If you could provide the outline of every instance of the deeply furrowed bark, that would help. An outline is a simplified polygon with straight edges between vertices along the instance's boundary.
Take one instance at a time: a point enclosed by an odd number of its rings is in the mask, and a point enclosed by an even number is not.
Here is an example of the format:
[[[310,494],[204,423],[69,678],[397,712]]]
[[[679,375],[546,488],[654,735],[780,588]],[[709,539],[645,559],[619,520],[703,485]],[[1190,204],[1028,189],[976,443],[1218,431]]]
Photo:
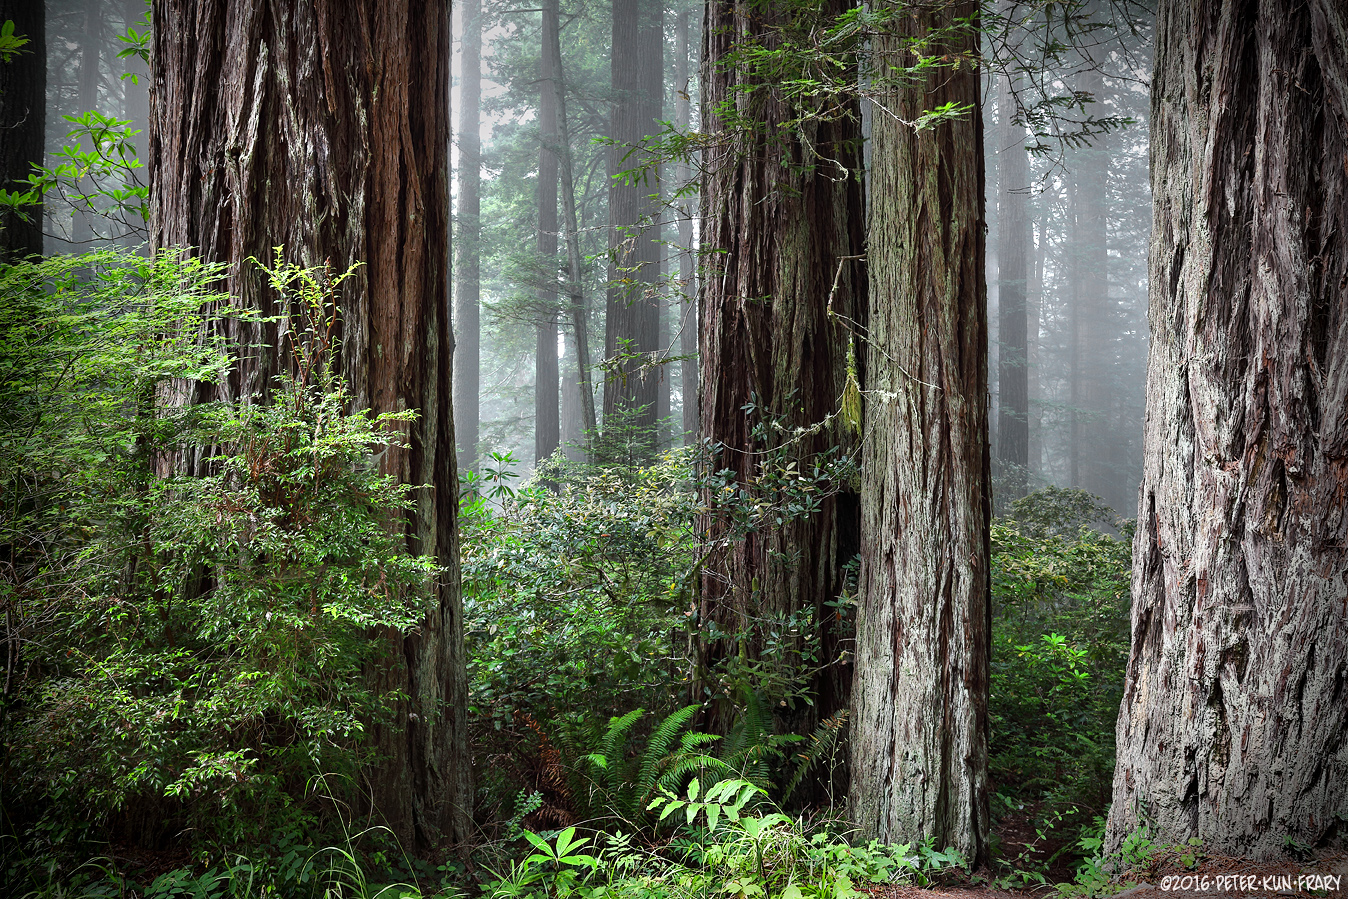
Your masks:
[[[353,390],[353,407],[378,412],[414,408],[420,416],[406,426],[407,447],[387,449],[379,467],[403,483],[424,485],[403,524],[411,551],[434,555],[445,569],[417,633],[384,633],[392,661],[372,675],[376,691],[404,693],[391,724],[373,728],[372,740],[383,759],[369,777],[375,807],[404,845],[425,849],[444,840],[469,840],[472,796],[466,746],[466,698],[457,543],[457,505],[447,306],[449,78],[450,31],[448,5],[428,0],[320,0],[314,3],[231,0],[155,0],[150,145],[152,246],[189,248],[203,258],[231,264],[224,288],[246,307],[272,316],[286,311],[249,257],[270,261],[277,245],[290,260],[306,266],[329,265],[334,276],[363,263],[337,291],[342,311],[339,368]],[[184,400],[249,401],[262,396],[286,362],[286,325],[231,320],[221,326],[241,359],[223,384],[186,384]]]
[[[1166,1],[1160,7],[1152,98],[1152,177],[1155,217],[1150,259],[1151,327],[1144,479],[1134,546],[1132,646],[1118,728],[1118,761],[1106,845],[1114,847],[1143,825],[1166,843],[1201,838],[1205,852],[1273,858],[1289,839],[1311,847],[1342,839],[1348,812],[1348,294],[1348,8],[1335,0],[1290,4],[1262,0]]]
[[[861,585],[852,720],[850,814],[862,837],[897,843],[931,837],[936,845],[958,848],[975,866],[986,860],[989,813],[987,775],[988,738],[990,493],[987,424],[987,316],[984,274],[982,137],[978,70],[963,62],[883,90],[874,117],[869,209],[870,310],[866,426],[863,441]],[[903,39],[952,28],[960,18],[976,21],[977,3],[961,2],[906,8],[874,45],[879,68],[912,64]],[[903,123],[949,101],[971,106],[973,115],[920,132]],[[942,39],[937,54],[972,54],[977,49],[977,34],[958,29]]]
[[[704,149],[701,312],[701,433],[718,448],[712,469],[733,471],[736,483],[751,487],[765,455],[781,448],[807,474],[828,449],[847,455],[857,443],[840,411],[853,332],[864,327],[865,287],[857,258],[863,251],[859,116],[855,103],[792,129],[784,123],[800,119],[804,111],[757,82],[755,73],[725,62],[731,52],[752,42],[775,48],[775,29],[791,26],[790,14],[746,0],[711,0],[704,30],[703,131],[727,134],[724,143]],[[733,698],[716,678],[718,665],[739,656],[757,661],[770,643],[775,621],[808,612],[820,631],[820,670],[806,686],[814,704],[788,713],[788,725],[799,733],[846,707],[850,679],[833,610],[826,605],[846,590],[845,564],[854,557],[858,542],[859,511],[854,485],[832,485],[838,488],[813,514],[739,535],[726,516],[712,514],[702,523],[709,542],[715,547],[702,576],[700,692],[718,699],[709,725],[723,731],[730,726]],[[720,122],[721,103],[751,114],[754,126],[733,131]],[[827,2],[823,15],[840,15],[850,3]],[[760,422],[772,422],[786,430],[754,432]],[[714,640],[706,634],[712,625],[733,636]],[[798,637],[785,639],[790,652],[806,648]]]

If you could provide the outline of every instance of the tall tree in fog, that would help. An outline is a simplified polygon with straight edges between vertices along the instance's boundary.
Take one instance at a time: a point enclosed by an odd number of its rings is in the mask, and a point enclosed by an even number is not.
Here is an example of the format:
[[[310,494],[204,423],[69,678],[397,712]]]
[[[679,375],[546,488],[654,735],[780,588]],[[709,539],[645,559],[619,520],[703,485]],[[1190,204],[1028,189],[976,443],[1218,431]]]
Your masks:
[[[651,164],[641,147],[644,138],[657,132],[663,97],[663,9],[661,0],[612,0],[611,66],[613,99],[608,163],[611,260],[606,312],[605,353],[613,363],[605,381],[603,406],[606,432],[620,418],[635,431],[647,451],[653,450],[659,368],[651,364],[660,349],[658,299],[662,248],[659,238],[659,166],[648,167],[643,177],[614,177]]]
[[[998,383],[997,454],[1010,498],[1018,498],[1026,495],[1029,464],[1028,326],[1026,294],[1032,237],[1028,212],[1029,166],[1024,144],[1026,134],[1024,126],[1017,121],[1016,80],[1008,75],[999,109],[997,152],[1000,163],[998,201]]]
[[[1093,137],[1091,146],[1076,153],[1071,172],[1071,196],[1072,226],[1070,231],[1069,270],[1071,279],[1070,318],[1070,482],[1100,496],[1112,493],[1108,446],[1108,392],[1112,351],[1115,340],[1109,314],[1109,263],[1106,239],[1108,136],[1103,134]],[[1099,116],[1099,102],[1103,89],[1103,76],[1098,68],[1092,65],[1076,76],[1076,92],[1095,98],[1085,106],[1088,115]]]
[[[474,471],[477,466],[477,447],[479,440],[481,327],[480,323],[481,151],[481,82],[482,0],[462,0],[463,19],[460,124],[458,136],[459,143],[457,264],[454,303],[454,336],[453,409],[460,467]]]
[[[449,196],[448,187],[450,23],[448,5],[434,0],[349,0],[317,5],[295,0],[260,5],[246,0],[156,0],[153,12],[153,103],[148,156],[152,187],[152,243],[156,248],[191,247],[207,260],[230,263],[225,288],[246,307],[271,317],[284,311],[249,256],[268,259],[276,245],[303,266],[330,264],[335,275],[364,262],[342,285],[339,369],[351,386],[353,407],[380,412],[415,408],[419,417],[405,425],[407,446],[389,448],[379,461],[382,470],[404,484],[425,485],[401,522],[411,552],[434,555],[442,568],[437,591],[415,633],[384,632],[388,653],[370,677],[394,709],[395,722],[371,728],[369,736],[379,758],[367,781],[375,807],[404,845],[423,848],[470,839],[472,793],[467,743],[467,701],[458,562],[457,502],[448,327]],[[246,401],[264,394],[281,365],[284,328],[275,321],[230,319],[223,326],[241,361],[219,386],[184,384],[196,400]]]
[[[581,425],[587,444],[598,431],[593,385],[587,305],[582,282],[582,261],[575,171],[568,118],[565,74],[560,47],[560,0],[543,0],[542,13],[544,60],[544,82],[551,92],[551,103],[556,112],[556,153],[565,231],[567,308],[570,320]]]
[[[557,51],[546,23],[541,32],[539,119],[540,141],[537,184],[538,226],[536,246],[541,267],[538,298],[539,320],[536,325],[535,406],[535,459],[541,463],[558,448],[560,437],[560,385],[557,347],[558,329],[556,314],[557,305],[558,197],[559,162],[557,151],[560,143],[558,108],[560,97],[554,89],[554,80],[560,70],[560,61],[551,57]]]
[[[1112,849],[1145,824],[1152,839],[1169,844],[1200,838],[1205,851],[1244,857],[1279,857],[1288,840],[1314,847],[1341,829],[1348,798],[1348,617],[1343,610],[1348,584],[1348,181],[1342,150],[1348,143],[1348,8],[1336,0],[1303,3],[1165,0],[1160,4],[1152,93],[1152,180],[1155,216],[1150,258],[1151,324],[1143,485],[1133,552],[1132,645],[1118,727],[1118,762],[1106,842]]]
[[[103,3],[87,2],[84,7],[79,35],[79,62],[77,71],[78,89],[76,114],[81,115],[100,108],[100,59],[108,29],[103,17],[108,11]],[[81,204],[74,209],[70,239],[76,251],[88,250],[96,237],[94,217],[97,213],[86,204]],[[77,193],[91,195],[95,189],[92,179],[86,176],[78,184]],[[112,112],[103,108],[101,112]],[[86,150],[94,148],[85,145]]]
[[[677,274],[682,301],[673,307],[677,312],[676,328],[679,335],[680,375],[682,398],[682,428],[685,444],[696,442],[699,435],[698,322],[697,286],[694,278],[693,207],[689,200],[683,199],[676,204],[678,235]],[[675,23],[675,126],[685,132],[691,125],[691,100],[689,20],[689,8],[686,0],[680,0]],[[685,160],[679,159],[675,172],[675,190],[683,190],[692,176],[691,168]]]
[[[702,244],[704,263],[701,317],[702,436],[718,449],[710,469],[732,472],[736,482],[752,492],[765,464],[797,464],[797,471],[810,472],[831,449],[844,453],[856,446],[850,423],[839,412],[846,385],[851,329],[864,326],[865,289],[857,259],[863,248],[859,109],[850,97],[824,115],[780,88],[753,61],[754,54],[780,49],[783,34],[808,34],[813,23],[827,22],[851,8],[850,0],[829,0],[817,11],[790,4],[765,5],[752,0],[709,0],[705,19],[702,100],[703,131],[721,138],[704,150]],[[729,541],[709,558],[702,581],[701,618],[704,624],[699,670],[711,673],[728,658],[760,659],[784,620],[807,615],[821,628],[823,664],[810,683],[812,705],[796,710],[793,732],[809,732],[815,721],[846,707],[851,670],[838,661],[839,646],[826,605],[844,592],[845,570],[857,551],[859,518],[857,496],[846,484],[806,516],[738,535],[731,521],[713,511],[702,524],[708,541]],[[728,728],[732,711],[728,696],[719,695],[712,727]],[[736,110],[751,109],[753,121],[736,120]],[[707,692],[721,694],[720,685],[710,682]]]
[[[852,705],[850,815],[864,837],[889,842],[922,838],[959,849],[976,866],[987,860],[989,816],[987,769],[990,626],[990,490],[987,405],[987,314],[984,275],[983,145],[978,68],[969,61],[978,50],[978,2],[962,1],[905,9],[874,42],[878,73],[911,63],[910,41],[940,33],[926,54],[946,57],[948,65],[884,85],[873,119],[868,226],[870,305],[862,492],[861,588]],[[920,132],[905,124],[948,101],[972,108],[972,115]]]
[[[44,3],[29,0],[0,0],[0,22],[14,22],[15,34],[26,38],[28,43],[7,61],[0,61],[0,156],[0,187],[12,191],[23,191],[22,183],[37,165],[44,163],[47,67],[46,34]],[[11,210],[0,210],[0,263],[43,253],[43,207],[38,204],[27,208],[23,217]]]

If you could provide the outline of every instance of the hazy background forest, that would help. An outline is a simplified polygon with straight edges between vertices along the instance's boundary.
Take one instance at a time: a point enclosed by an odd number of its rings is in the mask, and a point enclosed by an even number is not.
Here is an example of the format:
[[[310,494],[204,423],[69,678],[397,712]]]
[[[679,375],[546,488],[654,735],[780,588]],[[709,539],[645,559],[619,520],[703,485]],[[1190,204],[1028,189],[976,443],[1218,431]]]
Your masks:
[[[40,208],[41,234],[20,247],[12,216],[1,273],[5,400],[15,410],[4,439],[3,880],[27,896],[502,896],[844,899],[876,885],[970,886],[995,892],[1058,884],[1064,894],[1099,895],[1204,864],[1204,840],[1121,820],[1116,741],[1130,658],[1130,585],[1144,456],[1153,199],[1149,155],[1156,3],[1096,1],[930,4],[912,46],[925,63],[886,75],[899,17],[838,1],[456,0],[452,11],[418,2],[399,41],[335,37],[324,4],[187,2],[137,0],[45,0],[41,207],[5,196],[4,216]],[[882,293],[885,215],[910,184],[964,229],[952,242],[984,258],[943,261],[977,360],[913,370]],[[908,457],[953,511],[925,535],[879,503]],[[1217,845],[1232,855],[1275,841],[1297,862],[1333,841],[1289,814]],[[908,427],[885,411],[913,384],[978,413],[962,445],[950,418]],[[957,175],[893,174],[932,147],[968,157]],[[389,114],[366,81],[382,52],[404,73]],[[898,599],[883,610],[886,576],[895,595],[930,588],[945,624]],[[883,655],[892,633],[930,649],[924,663]],[[903,668],[930,673],[931,693],[882,680]],[[33,0],[0,0],[0,18],[32,23]]]

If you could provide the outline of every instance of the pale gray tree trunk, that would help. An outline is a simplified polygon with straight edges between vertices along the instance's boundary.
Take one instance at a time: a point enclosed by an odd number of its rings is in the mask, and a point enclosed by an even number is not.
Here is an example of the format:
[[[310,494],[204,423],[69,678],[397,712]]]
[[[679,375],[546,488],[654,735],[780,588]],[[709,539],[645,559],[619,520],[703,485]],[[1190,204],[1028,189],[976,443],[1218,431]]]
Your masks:
[[[1117,734],[1118,758],[1106,846],[1114,849],[1141,826],[1156,840],[1178,843],[1197,836],[1206,852],[1248,857],[1277,857],[1288,838],[1310,847],[1343,838],[1348,812],[1348,330],[1348,8],[1337,0],[1291,4],[1266,0],[1165,1],[1160,4],[1152,96],[1152,180],[1155,216],[1150,258],[1150,345],[1143,481],[1134,546],[1132,644]]]
[[[482,0],[464,0],[459,144],[458,251],[454,303],[454,390],[453,407],[460,467],[470,470],[476,470],[480,422],[480,259],[481,149],[480,126],[482,22]]]
[[[984,275],[983,145],[977,68],[967,64],[933,70],[915,83],[885,87],[873,115],[873,144],[869,204],[870,307],[865,432],[863,442],[861,583],[852,720],[850,814],[862,837],[900,843],[931,837],[937,846],[955,847],[977,865],[987,860],[989,813],[987,772],[988,742],[990,491],[987,404],[987,314]],[[923,37],[962,18],[977,22],[978,4],[969,0],[907,11],[876,42],[877,68],[911,63],[904,38]],[[971,116],[920,133],[903,123],[948,101],[971,106]],[[977,31],[950,39],[930,53],[973,54],[978,49]]]

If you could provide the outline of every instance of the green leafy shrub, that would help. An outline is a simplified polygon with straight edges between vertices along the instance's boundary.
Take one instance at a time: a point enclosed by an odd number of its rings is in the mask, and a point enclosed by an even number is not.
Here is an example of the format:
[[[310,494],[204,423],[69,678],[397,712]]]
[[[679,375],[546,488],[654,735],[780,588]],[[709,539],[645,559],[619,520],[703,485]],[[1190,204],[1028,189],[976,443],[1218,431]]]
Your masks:
[[[1035,812],[1041,843],[1063,843],[1070,852],[1093,817],[1106,813],[1114,764],[1114,734],[1128,651],[1130,547],[1126,541],[1085,525],[1106,520],[1127,535],[1131,524],[1118,520],[1098,500],[1079,490],[1048,490],[1016,502],[1010,519],[998,519],[993,526],[994,616],[991,697],[992,740],[989,766],[996,792],[994,812],[1000,814],[1026,807]]]
[[[397,428],[411,413],[375,416],[349,408],[350,399],[330,363],[335,310],[326,273],[276,267],[269,275],[291,301],[292,365],[265,403],[184,407],[171,402],[177,384],[220,377],[231,364],[219,345],[199,341],[215,315],[237,314],[207,288],[219,271],[167,254],[152,260],[108,253],[5,267],[0,276],[5,393],[19,414],[7,417],[0,450],[4,455],[4,595],[10,669],[22,674],[4,693],[5,807],[29,812],[6,823],[36,857],[114,825],[149,845],[189,828],[196,844],[234,845],[255,838],[259,824],[330,806],[326,796],[350,792],[369,722],[382,719],[387,699],[366,687],[363,672],[383,650],[371,627],[413,627],[437,570],[433,560],[408,555],[395,520],[409,505],[408,491],[377,470],[371,453],[398,441]],[[328,775],[323,794],[309,788],[318,775]]]

